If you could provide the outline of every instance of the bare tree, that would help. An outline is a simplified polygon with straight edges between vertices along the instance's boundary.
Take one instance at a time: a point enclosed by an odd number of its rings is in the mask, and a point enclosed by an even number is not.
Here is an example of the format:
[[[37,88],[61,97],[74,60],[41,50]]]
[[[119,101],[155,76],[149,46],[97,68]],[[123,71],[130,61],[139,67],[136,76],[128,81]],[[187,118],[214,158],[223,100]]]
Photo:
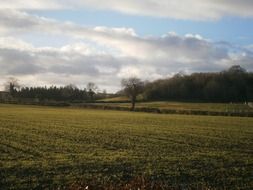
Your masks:
[[[124,93],[130,98],[132,106],[131,107],[132,112],[134,110],[137,97],[143,91],[144,87],[144,82],[140,80],[141,79],[134,77],[130,77],[132,78],[122,79],[121,84],[123,88]]]
[[[87,91],[91,100],[95,99],[94,98],[94,94],[95,96],[97,89],[98,91],[98,87],[94,84],[96,83],[90,82],[88,83],[86,89],[87,87]]]
[[[102,93],[103,97],[103,98],[107,98],[107,92],[105,88]]]
[[[5,90],[7,91],[13,96],[16,90],[20,88],[20,83],[19,85],[18,79],[14,78],[15,77],[10,77],[5,84]]]

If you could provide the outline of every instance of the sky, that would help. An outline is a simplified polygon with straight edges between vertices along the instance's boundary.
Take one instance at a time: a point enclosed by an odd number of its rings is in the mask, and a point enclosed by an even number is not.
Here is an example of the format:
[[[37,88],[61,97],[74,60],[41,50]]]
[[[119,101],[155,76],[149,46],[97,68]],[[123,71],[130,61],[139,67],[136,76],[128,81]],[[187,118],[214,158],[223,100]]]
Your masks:
[[[142,79],[151,81],[161,78],[170,77],[179,72],[187,74],[198,72],[215,72],[227,69],[233,65],[240,65],[248,71],[253,72],[253,0],[247,0],[142,0],[88,0],[84,1],[78,0],[39,0],[35,1],[21,0],[10,0],[0,3],[0,90],[4,90],[4,85],[11,76],[18,79],[20,84],[24,86],[49,86],[53,85],[62,86],[70,84],[74,84],[80,88],[84,88],[88,82],[95,82],[101,91],[105,89],[109,92],[115,92],[121,89],[120,83],[121,79],[131,77],[138,77]]]

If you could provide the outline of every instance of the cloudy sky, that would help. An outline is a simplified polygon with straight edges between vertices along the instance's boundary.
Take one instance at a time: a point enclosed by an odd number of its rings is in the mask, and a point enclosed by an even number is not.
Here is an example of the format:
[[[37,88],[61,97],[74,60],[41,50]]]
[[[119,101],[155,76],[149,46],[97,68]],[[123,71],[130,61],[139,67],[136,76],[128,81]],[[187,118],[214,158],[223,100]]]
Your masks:
[[[220,71],[228,68],[232,65],[238,64],[249,71],[253,71],[253,0],[247,0],[144,0],[30,0],[9,0],[0,2],[0,90],[3,89],[3,85],[9,77],[16,77],[23,86],[60,85],[75,84],[82,89],[89,81],[95,82],[101,90],[105,89],[109,92],[114,92],[120,89],[120,80],[125,77],[136,76],[146,80],[153,80],[164,77],[168,77],[178,72],[190,73],[195,72],[207,72]]]

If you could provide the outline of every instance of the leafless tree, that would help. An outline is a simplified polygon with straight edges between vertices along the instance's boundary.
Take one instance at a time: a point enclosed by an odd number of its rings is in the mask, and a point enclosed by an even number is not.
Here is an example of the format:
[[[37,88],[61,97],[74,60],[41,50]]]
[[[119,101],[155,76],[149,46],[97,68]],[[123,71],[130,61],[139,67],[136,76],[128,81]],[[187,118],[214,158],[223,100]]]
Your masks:
[[[18,79],[14,78],[15,77],[10,77],[5,84],[5,91],[9,92],[11,95],[14,95],[15,90],[19,89],[20,87],[20,83],[19,85]]]
[[[144,87],[144,82],[140,80],[141,79],[134,77],[130,77],[132,78],[122,79],[121,84],[123,88],[124,93],[130,98],[132,106],[131,107],[132,112],[134,110],[137,97],[143,91]]]
[[[93,100],[94,98],[94,94],[95,96],[97,89],[98,91],[98,88],[95,83],[91,82],[88,83],[86,88],[90,98],[90,100]]]

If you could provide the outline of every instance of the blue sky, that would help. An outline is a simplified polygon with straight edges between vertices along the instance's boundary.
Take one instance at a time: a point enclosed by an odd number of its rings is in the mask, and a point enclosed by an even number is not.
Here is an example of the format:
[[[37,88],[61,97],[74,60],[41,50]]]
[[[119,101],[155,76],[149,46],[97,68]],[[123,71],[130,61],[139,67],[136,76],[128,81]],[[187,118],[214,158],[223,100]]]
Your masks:
[[[52,18],[63,21],[70,21],[86,26],[90,26],[125,27],[132,28],[140,35],[145,35],[160,36],[169,32],[176,32],[177,34],[184,35],[189,33],[192,34],[198,34],[206,38],[210,39],[214,41],[228,41],[228,42],[240,45],[248,45],[253,44],[253,18],[244,18],[228,16],[218,20],[198,21],[186,20],[182,20],[170,18],[160,18],[148,16],[136,16],[124,14],[113,11],[100,11],[84,9],[85,10],[69,10],[47,11],[31,11],[31,13],[41,16]]]
[[[142,79],[151,81],[162,78],[170,77],[179,72],[190,74],[196,72],[216,72],[224,70],[234,65],[240,65],[248,71],[253,72],[253,0],[158,0],[89,0],[85,1],[77,0],[39,0],[35,1],[25,0],[10,0],[0,2],[0,90],[4,88],[5,81],[12,77],[18,78],[21,84],[25,86],[48,86],[53,85],[62,86],[70,84],[74,84],[83,89],[91,81],[96,83],[101,91],[105,89],[109,92],[115,92],[121,88],[120,83],[121,79],[134,76]]]

